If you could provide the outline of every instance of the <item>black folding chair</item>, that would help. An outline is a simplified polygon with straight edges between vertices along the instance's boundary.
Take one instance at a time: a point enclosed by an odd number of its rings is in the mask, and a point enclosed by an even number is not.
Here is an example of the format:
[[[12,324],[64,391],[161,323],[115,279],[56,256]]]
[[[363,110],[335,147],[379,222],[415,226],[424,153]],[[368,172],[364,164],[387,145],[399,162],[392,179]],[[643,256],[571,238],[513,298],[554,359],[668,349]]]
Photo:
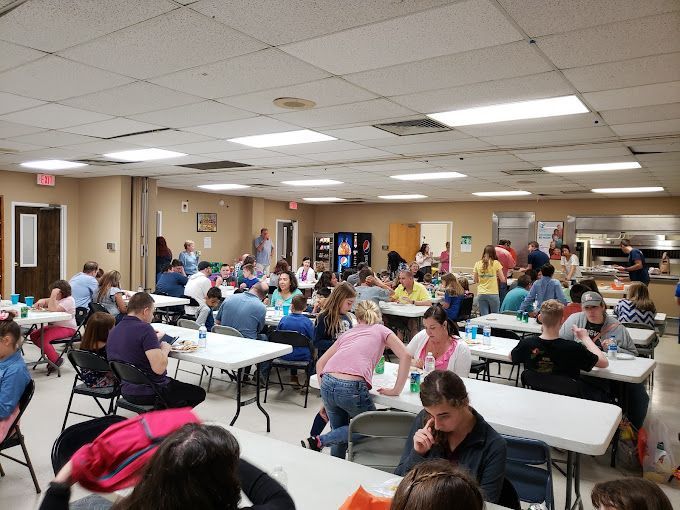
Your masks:
[[[289,345],[293,347],[303,347],[309,349],[310,357],[310,361],[291,361],[278,358],[272,360],[270,370],[267,374],[265,389],[264,402],[267,403],[267,398],[271,369],[276,369],[279,383],[283,392],[284,385],[293,386],[293,383],[283,383],[281,377],[280,368],[297,369],[304,369],[307,376],[303,389],[305,390],[305,398],[304,407],[307,407],[309,388],[309,381],[312,368],[316,362],[314,354],[314,348],[311,340],[300,333],[295,331],[276,330],[270,334],[269,341],[271,342]]]
[[[25,444],[25,439],[20,430],[19,423],[20,419],[30,402],[35,390],[35,384],[32,379],[27,385],[19,401],[19,412],[9,429],[5,438],[0,444],[0,457],[7,458],[20,464],[29,469],[37,494],[41,492],[39,484]],[[17,446],[21,446],[25,461],[21,460],[1,452],[5,450]],[[4,478],[5,474],[0,464],[0,476]]]
[[[110,361],[109,364],[116,378],[121,382],[126,382],[131,384],[144,385],[150,387],[153,391],[156,400],[155,404],[143,405],[145,404],[136,404],[129,401],[121,395],[117,398],[113,413],[117,413],[118,407],[140,414],[157,409],[164,409],[169,407],[166,401],[161,394],[156,386],[144,372],[137,367],[130,363],[118,361]]]
[[[154,322],[164,322],[169,324],[176,325],[177,321],[184,313],[184,305],[180,305],[178,306],[166,307],[155,309],[154,314]],[[162,296],[170,296],[166,292],[155,290],[154,294]]]
[[[455,321],[457,323],[464,322],[471,318],[474,298],[473,296],[467,296],[469,297],[464,297],[461,303],[458,316]]]
[[[83,326],[84,327],[90,315],[90,309],[83,307],[76,307],[75,319],[77,327],[74,334],[68,338],[55,340],[50,343],[53,345],[63,344],[65,346],[59,356],[59,360],[66,354],[73,349],[73,344],[82,340],[82,335],[81,331]]]
[[[90,314],[93,314],[99,312],[105,313],[109,313],[108,311],[102,304],[94,302],[91,302],[89,305]]]
[[[120,393],[119,385],[108,387],[96,388],[87,386],[84,382],[83,370],[90,370],[100,372],[107,372],[111,371],[108,361],[104,358],[92,352],[81,350],[73,350],[68,353],[68,358],[74,368],[76,373],[73,384],[62,427],[62,432],[65,428],[69,414],[73,414],[93,418],[97,416],[76,412],[70,411],[71,406],[74,395],[77,394],[92,397],[104,415],[111,415],[114,411],[114,404]],[[100,399],[109,400],[108,410],[104,409],[99,400]]]

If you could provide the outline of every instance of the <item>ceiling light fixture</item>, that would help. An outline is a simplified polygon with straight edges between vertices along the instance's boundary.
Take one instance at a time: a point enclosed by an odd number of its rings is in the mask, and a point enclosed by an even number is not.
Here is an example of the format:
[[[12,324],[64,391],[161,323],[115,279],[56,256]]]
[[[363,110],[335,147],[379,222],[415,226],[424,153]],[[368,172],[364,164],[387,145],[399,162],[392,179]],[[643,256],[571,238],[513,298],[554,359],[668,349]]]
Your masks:
[[[235,184],[208,184],[204,185],[199,185],[196,187],[203,189],[216,191],[231,190],[248,188],[251,187],[247,185]]]
[[[306,180],[300,180],[286,181],[282,181],[282,184],[294,186],[315,186],[336,185],[343,184],[343,182],[335,180],[329,179],[319,179],[315,180],[310,179]]]
[[[303,200],[311,202],[336,202],[345,201],[345,199],[344,198],[332,197],[312,197],[310,198],[303,198]]]
[[[258,148],[281,146],[336,140],[336,138],[310,130],[304,129],[300,130],[251,136],[228,139],[227,141]]]
[[[592,192],[597,193],[611,194],[622,193],[639,193],[660,192],[665,191],[663,187],[630,187],[628,188],[601,188],[591,189]]]
[[[378,198],[388,200],[414,200],[418,199],[429,198],[425,195],[417,194],[406,194],[402,195],[386,195],[378,196]]]
[[[165,159],[185,156],[188,154],[184,153],[155,148],[150,148],[148,149],[130,150],[103,154],[103,156],[108,158],[131,162],[138,162]]]
[[[316,102],[306,99],[301,98],[285,97],[281,97],[273,100],[273,104],[278,107],[283,108],[297,110],[303,110],[312,108],[316,106]]]
[[[25,162],[20,164],[20,166],[28,168],[44,170],[58,170],[76,168],[86,166],[88,166],[84,163],[73,162],[62,160],[39,160],[35,161],[31,161]]]
[[[551,173],[573,173],[617,170],[638,169],[642,166],[637,162],[617,162],[615,163],[583,164],[554,166],[542,167],[542,170]]]
[[[579,98],[574,95],[544,99],[507,103],[430,114],[426,116],[452,127],[538,118],[585,113],[589,111]]]
[[[477,192],[471,193],[476,196],[486,197],[505,196],[519,196],[530,195],[531,193],[527,191],[523,191],[519,190],[515,191],[499,191]]]
[[[410,174],[405,174],[395,175],[389,176],[394,179],[414,181],[423,180],[450,179],[458,178],[467,177],[467,175],[457,172],[428,172],[430,173]]]

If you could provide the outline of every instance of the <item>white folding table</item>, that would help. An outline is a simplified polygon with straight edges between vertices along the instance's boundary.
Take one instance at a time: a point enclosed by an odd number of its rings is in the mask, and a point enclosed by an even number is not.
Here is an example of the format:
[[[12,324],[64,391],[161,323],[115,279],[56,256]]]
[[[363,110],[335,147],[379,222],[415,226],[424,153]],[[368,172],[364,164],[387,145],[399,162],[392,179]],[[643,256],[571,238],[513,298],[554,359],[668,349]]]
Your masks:
[[[37,311],[31,310],[26,318],[22,318],[18,314],[14,320],[19,326],[25,327],[29,327],[29,334],[32,328],[39,328],[41,337],[40,348],[40,356],[37,361],[27,363],[27,366],[31,366],[34,368],[39,365],[44,363],[57,370],[57,376],[60,377],[60,371],[59,366],[49,360],[46,356],[44,350],[44,331],[43,327],[51,323],[65,321],[69,320],[73,318],[71,314],[64,312]],[[17,305],[14,305],[12,308],[16,310]]]
[[[190,303],[190,299],[179,297],[166,296],[154,294],[150,294],[154,301],[156,308],[160,308],[176,306],[187,305]]]
[[[270,430],[270,417],[261,405],[260,398],[259,369],[256,375],[256,397],[241,401],[243,371],[245,367],[274,359],[292,352],[292,347],[287,345],[207,332],[207,348],[191,352],[171,351],[169,356],[180,360],[220,369],[237,371],[237,409],[230,425],[235,423],[243,406],[255,403],[266,418],[268,433]],[[197,342],[198,331],[160,323],[153,323],[154,328],[158,329],[171,336],[177,337],[181,340],[191,340]]]

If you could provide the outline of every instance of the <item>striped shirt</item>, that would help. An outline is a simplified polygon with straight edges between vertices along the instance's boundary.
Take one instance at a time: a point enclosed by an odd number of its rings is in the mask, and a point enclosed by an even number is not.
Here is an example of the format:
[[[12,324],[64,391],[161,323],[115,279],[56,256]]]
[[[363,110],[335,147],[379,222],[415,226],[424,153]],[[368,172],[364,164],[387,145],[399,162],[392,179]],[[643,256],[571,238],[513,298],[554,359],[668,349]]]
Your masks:
[[[642,311],[637,308],[633,302],[627,299],[621,299],[614,309],[614,314],[620,322],[624,323],[628,322],[645,324],[654,327],[655,325],[655,314],[651,311]]]

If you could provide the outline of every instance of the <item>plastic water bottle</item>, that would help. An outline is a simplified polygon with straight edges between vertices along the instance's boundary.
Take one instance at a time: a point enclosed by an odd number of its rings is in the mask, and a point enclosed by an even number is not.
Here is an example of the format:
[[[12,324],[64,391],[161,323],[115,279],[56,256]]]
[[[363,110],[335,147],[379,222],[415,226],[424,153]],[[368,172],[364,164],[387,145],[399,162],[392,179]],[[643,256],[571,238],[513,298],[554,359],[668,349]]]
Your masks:
[[[285,471],[281,465],[276,465],[271,473],[271,477],[279,483],[282,487],[286,488],[288,479],[287,480],[287,475]]]
[[[491,345],[491,327],[489,326],[484,326],[483,329],[483,345]]]
[[[423,367],[424,375],[427,376],[427,375],[435,370],[435,359],[431,352],[428,352],[425,358]]]
[[[280,304],[276,304],[278,305],[275,305],[275,316],[280,317],[282,317],[282,308]]]
[[[610,342],[608,348],[608,359],[613,360],[617,358],[618,348],[618,347],[614,340],[614,337],[610,337]]]
[[[472,338],[471,329],[472,331],[471,325],[471,321],[468,319],[466,322],[465,328],[466,340],[471,340]]]
[[[199,327],[198,334],[198,347],[201,348],[206,348],[207,344],[207,329],[204,325]]]

